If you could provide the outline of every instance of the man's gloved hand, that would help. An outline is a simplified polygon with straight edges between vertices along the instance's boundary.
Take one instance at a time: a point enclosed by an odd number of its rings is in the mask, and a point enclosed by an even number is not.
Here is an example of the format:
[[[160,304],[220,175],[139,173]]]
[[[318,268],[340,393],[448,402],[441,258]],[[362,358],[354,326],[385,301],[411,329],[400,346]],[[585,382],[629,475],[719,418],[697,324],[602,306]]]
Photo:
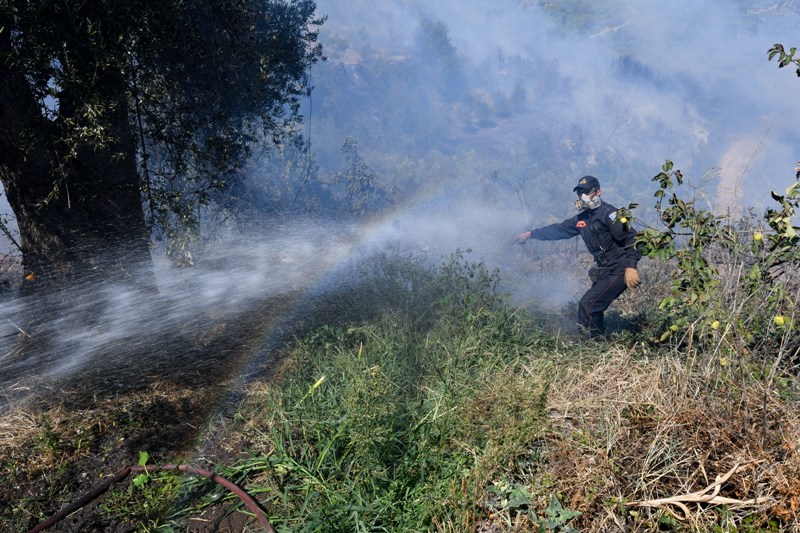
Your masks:
[[[531,231],[527,231],[518,235],[514,238],[514,244],[522,244],[528,240],[531,236]]]
[[[637,269],[633,268],[626,268],[624,274],[626,284],[628,288],[637,288],[640,284],[640,280]]]

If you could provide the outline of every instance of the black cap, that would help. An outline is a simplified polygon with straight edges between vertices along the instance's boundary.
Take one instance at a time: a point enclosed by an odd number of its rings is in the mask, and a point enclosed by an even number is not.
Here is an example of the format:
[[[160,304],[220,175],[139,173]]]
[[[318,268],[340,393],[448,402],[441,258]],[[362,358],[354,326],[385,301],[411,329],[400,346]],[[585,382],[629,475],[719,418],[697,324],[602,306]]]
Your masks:
[[[599,182],[597,178],[593,176],[587,175],[579,179],[578,186],[574,187],[573,191],[584,190],[592,190],[596,188],[600,188]]]

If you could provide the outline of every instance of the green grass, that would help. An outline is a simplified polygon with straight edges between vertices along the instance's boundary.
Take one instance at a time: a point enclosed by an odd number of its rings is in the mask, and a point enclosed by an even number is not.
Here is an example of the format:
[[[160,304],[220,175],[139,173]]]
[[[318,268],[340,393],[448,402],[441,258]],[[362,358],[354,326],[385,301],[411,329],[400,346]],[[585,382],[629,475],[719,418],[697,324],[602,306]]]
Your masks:
[[[480,498],[496,476],[520,457],[532,455],[529,446],[541,430],[549,362],[541,359],[535,371],[530,365],[550,341],[510,311],[493,287],[494,274],[456,259],[437,272],[450,291],[434,293],[423,313],[419,301],[414,316],[391,309],[372,322],[348,327],[323,327],[298,341],[285,362],[280,382],[254,391],[240,412],[253,452],[263,455],[263,463],[249,463],[261,472],[252,481],[270,492],[266,500],[279,531],[418,531],[439,528],[458,530],[471,527],[487,513]]]

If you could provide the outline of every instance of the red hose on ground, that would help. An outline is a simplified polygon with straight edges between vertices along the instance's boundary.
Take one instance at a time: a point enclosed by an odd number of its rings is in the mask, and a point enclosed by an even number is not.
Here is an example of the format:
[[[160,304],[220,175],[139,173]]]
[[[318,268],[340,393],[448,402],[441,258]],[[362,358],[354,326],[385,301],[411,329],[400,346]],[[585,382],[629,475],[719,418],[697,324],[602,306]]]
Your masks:
[[[118,471],[110,478],[87,493],[71,504],[65,507],[49,518],[30,529],[28,533],[37,533],[43,531],[59,522],[69,515],[85,506],[109,490],[112,485],[123,480],[130,474],[135,472],[166,471],[178,470],[193,475],[200,475],[227,488],[241,499],[253,513],[268,533],[275,533],[266,515],[259,505],[257,501],[241,488],[232,482],[213,472],[185,464],[168,464],[162,465],[129,466]]]

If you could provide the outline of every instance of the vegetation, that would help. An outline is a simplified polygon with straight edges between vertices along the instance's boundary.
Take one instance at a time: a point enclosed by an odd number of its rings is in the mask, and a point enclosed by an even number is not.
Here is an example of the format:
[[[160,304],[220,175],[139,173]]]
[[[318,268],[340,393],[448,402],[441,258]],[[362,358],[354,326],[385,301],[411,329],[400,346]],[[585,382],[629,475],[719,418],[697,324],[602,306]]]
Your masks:
[[[279,382],[254,387],[241,409],[237,429],[253,454],[246,467],[279,525],[289,530],[477,530],[602,531],[613,525],[640,531],[664,530],[777,531],[794,523],[798,487],[783,482],[794,477],[800,464],[794,451],[797,419],[791,406],[797,397],[795,369],[799,341],[791,309],[798,286],[791,228],[796,185],[775,198],[780,207],[765,213],[768,229],[715,216],[672,191],[684,178],[668,161],[658,176],[657,207],[667,231],[645,231],[639,240],[653,260],[673,267],[671,292],[650,302],[649,327],[633,337],[623,333],[607,347],[563,344],[510,308],[495,291],[495,275],[456,256],[432,274],[436,282],[420,283],[418,271],[404,306],[394,302],[382,316],[315,329],[300,338],[282,364]],[[388,286],[403,287],[409,270],[388,264],[374,266]],[[367,282],[361,289],[359,301],[374,301]]]
[[[798,284],[797,267],[800,262],[797,229],[793,221],[800,199],[800,183],[796,182],[782,195],[773,192],[772,197],[779,206],[766,211],[763,222],[750,219],[733,221],[697,206],[694,198],[682,198],[676,188],[683,184],[683,174],[668,161],[661,172],[652,179],[658,183],[656,208],[665,229],[660,231],[650,228],[643,232],[637,240],[646,254],[674,263],[671,291],[658,305],[667,328],[660,340],[672,337],[686,343],[699,342],[701,350],[711,349],[736,352],[743,347],[761,352],[774,351],[782,356],[791,347],[787,342],[794,318]]]
[[[316,37],[321,20],[314,17],[315,3],[310,0],[187,3],[144,0],[122,4],[75,3],[62,1],[32,3],[4,0],[0,4],[0,179],[16,218],[25,269],[41,281],[57,277],[73,283],[92,271],[102,278],[127,279],[142,269],[148,279],[150,234],[171,239],[178,228],[196,231],[200,209],[227,187],[256,144],[278,139],[299,120],[299,98],[308,93],[308,68],[322,57]]]
[[[214,469],[259,497],[277,531],[604,531],[616,526],[633,531],[780,531],[795,525],[800,502],[796,363],[798,337],[789,295],[796,294],[796,258],[785,255],[786,217],[797,188],[775,198],[780,207],[767,212],[763,228],[755,220],[734,222],[710,214],[676,192],[685,178],[667,163],[655,179],[666,232],[644,231],[641,240],[651,257],[642,266],[645,279],[666,267],[673,284],[625,295],[616,311],[624,313],[632,298],[649,310],[641,332],[617,331],[608,343],[583,342],[569,334],[558,336],[506,302],[499,273],[467,260],[459,251],[439,265],[422,256],[380,255],[354,269],[351,280],[315,300],[314,311],[285,347],[269,378],[249,384],[231,419],[216,428]],[[178,531],[200,519],[216,525],[240,515],[240,528],[256,527],[236,498],[205,479],[153,472],[112,490],[93,517],[94,524],[134,525],[140,531]],[[71,456],[98,447],[97,415],[52,411],[27,434],[8,443],[13,451],[2,465],[3,487],[21,484],[23,473],[34,480],[37,463],[68,466]],[[6,522],[21,525],[45,512],[46,499],[17,499],[2,511]],[[116,417],[129,431],[144,422],[135,417]],[[177,462],[167,449],[156,461]],[[750,276],[754,265],[765,268],[763,276]],[[47,499],[69,499],[66,492],[47,495]],[[710,229],[715,238],[691,238]],[[773,320],[780,308],[784,322]]]
[[[735,220],[699,206],[696,197],[685,194],[687,178],[667,160],[656,177],[655,208],[663,227],[643,230],[638,242],[649,259],[642,262],[643,279],[664,276],[668,281],[627,293],[614,310],[639,328],[617,328],[606,342],[584,341],[571,332],[549,330],[528,309],[514,308],[504,292],[502,274],[458,251],[441,262],[419,254],[381,253],[355,266],[349,277],[324,293],[311,295],[302,318],[276,346],[282,357],[269,361],[261,378],[239,385],[240,397],[221,399],[222,377],[208,376],[244,357],[244,350],[262,350],[265,337],[286,324],[265,309],[294,306],[295,301],[269,302],[217,321],[180,329],[194,359],[215,358],[212,368],[192,367],[202,384],[144,378],[137,388],[124,389],[125,376],[109,390],[96,388],[108,375],[83,375],[88,389],[76,398],[36,398],[4,413],[0,421],[0,520],[14,530],[25,530],[108,477],[109,464],[178,463],[196,458],[257,496],[278,531],[726,531],[780,531],[795,528],[800,520],[800,418],[797,412],[800,341],[796,303],[800,294],[798,235],[794,221],[800,202],[800,181],[772,197],[777,205],[764,214]],[[255,529],[255,522],[233,495],[199,477],[145,471],[115,488],[66,527],[145,532],[222,528],[233,519],[239,530]],[[306,201],[340,205],[353,217],[387,208],[393,197],[359,151],[355,137],[344,142],[345,168],[327,188],[311,179],[314,160],[287,147],[280,190],[234,189],[244,199],[272,192],[272,206],[288,207],[292,192],[310,186]],[[427,23],[419,44],[439,53],[440,66],[456,73],[460,67],[443,24]],[[224,160],[238,160],[239,123],[221,145],[203,139]],[[231,415],[209,423],[211,406],[227,402]],[[632,203],[620,215],[623,223],[637,223],[638,207]],[[137,345],[143,375],[154,345]],[[20,329],[23,348],[42,341]],[[794,61],[791,50],[781,64]]]

